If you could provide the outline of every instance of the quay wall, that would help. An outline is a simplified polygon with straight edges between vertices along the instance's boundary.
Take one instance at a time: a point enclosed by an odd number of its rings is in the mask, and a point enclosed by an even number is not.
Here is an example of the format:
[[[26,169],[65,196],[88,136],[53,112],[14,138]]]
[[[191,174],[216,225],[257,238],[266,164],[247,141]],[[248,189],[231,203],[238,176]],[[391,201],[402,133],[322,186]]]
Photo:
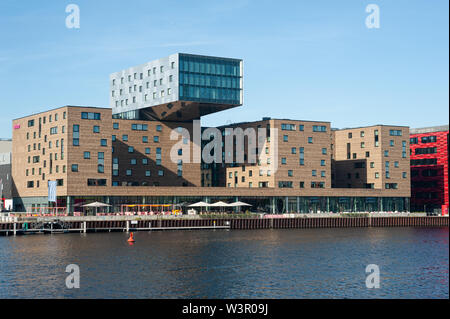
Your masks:
[[[195,218],[183,219],[179,218],[143,219],[105,219],[101,220],[89,219],[85,220],[81,219],[59,220],[52,220],[62,226],[65,232],[91,232],[114,231],[166,230],[211,229],[237,229],[241,230],[252,229],[295,229],[318,228],[338,228],[361,227],[448,227],[450,218],[443,216],[385,217],[370,217],[323,217],[319,218],[315,217],[277,218],[243,218],[229,219]],[[0,222],[0,235],[18,235],[30,232],[44,232],[43,225],[47,223],[46,230],[49,233],[48,221],[29,220],[31,221],[4,222]]]

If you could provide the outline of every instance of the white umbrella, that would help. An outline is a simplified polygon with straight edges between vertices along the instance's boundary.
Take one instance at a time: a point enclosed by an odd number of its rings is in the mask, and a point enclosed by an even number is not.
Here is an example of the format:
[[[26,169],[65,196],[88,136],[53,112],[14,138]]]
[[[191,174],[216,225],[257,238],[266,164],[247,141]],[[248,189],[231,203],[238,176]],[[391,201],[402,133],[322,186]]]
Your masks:
[[[200,202],[195,203],[190,205],[187,206],[189,207],[207,207],[211,206],[211,205],[205,202],[200,201]]]
[[[98,207],[110,207],[112,206],[104,203],[98,202],[94,202],[92,203],[81,206],[84,207],[95,207],[95,212],[97,216],[97,211]]]
[[[253,206],[249,204],[242,202],[239,201],[229,204],[229,206],[234,207],[250,206]]]
[[[83,205],[83,207],[108,207],[112,206],[104,203],[98,202],[94,202],[89,204]]]
[[[218,201],[220,202],[217,202],[213,204],[210,205],[210,207],[231,207],[230,204],[228,204],[222,201]]]

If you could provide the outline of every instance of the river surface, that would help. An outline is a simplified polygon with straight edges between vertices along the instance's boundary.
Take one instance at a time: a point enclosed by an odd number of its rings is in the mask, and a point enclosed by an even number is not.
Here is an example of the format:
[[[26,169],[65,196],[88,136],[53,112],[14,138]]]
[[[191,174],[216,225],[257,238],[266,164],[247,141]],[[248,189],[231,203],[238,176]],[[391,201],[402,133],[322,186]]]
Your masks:
[[[140,232],[135,234],[136,243],[132,246],[127,243],[128,233],[102,233],[0,237],[0,298],[253,298],[449,298],[449,232],[447,228],[363,228],[339,229],[238,230]],[[80,270],[80,289],[70,289],[66,288],[66,267],[70,264],[77,264]],[[366,288],[366,267],[370,264],[378,265],[380,272],[380,287],[371,289]]]

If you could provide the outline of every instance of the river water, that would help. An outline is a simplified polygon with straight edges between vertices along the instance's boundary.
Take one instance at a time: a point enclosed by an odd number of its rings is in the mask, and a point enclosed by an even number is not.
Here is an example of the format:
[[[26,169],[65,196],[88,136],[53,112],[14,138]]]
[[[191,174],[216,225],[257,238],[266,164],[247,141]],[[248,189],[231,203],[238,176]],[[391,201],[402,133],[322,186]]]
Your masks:
[[[240,230],[141,232],[135,234],[136,244],[127,244],[127,233],[104,233],[0,237],[0,298],[353,298],[449,298],[449,232],[447,228],[363,228],[339,229]],[[70,264],[77,264],[80,270],[80,289],[70,289],[66,288],[66,267]],[[370,264],[378,265],[380,272],[380,287],[373,289],[366,288],[366,267]]]

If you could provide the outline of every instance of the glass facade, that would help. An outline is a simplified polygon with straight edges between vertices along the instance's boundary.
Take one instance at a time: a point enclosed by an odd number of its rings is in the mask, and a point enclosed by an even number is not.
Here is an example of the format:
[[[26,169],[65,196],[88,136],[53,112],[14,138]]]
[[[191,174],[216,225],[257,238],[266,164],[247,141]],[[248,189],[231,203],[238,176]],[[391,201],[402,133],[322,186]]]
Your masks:
[[[301,213],[303,214],[325,212],[337,213],[372,212],[407,212],[410,208],[410,200],[406,197],[332,197],[316,196],[262,197],[240,196],[236,197],[232,196],[121,196],[110,196],[96,197],[85,196],[81,197],[71,197],[71,203],[68,211],[73,212],[74,204],[96,201],[104,202],[113,205],[106,211],[115,212],[119,212],[121,204],[169,204],[173,205],[182,204],[187,204],[202,201],[213,203],[217,201],[233,202],[238,200],[252,205],[252,207],[244,209],[254,212],[262,212],[270,214],[295,213]],[[14,198],[14,207],[19,210],[28,208],[35,204],[47,203],[47,197],[37,197],[33,198]],[[66,197],[58,197],[58,207],[66,206]],[[185,211],[188,206],[183,206]]]
[[[210,103],[216,103],[233,104],[237,105],[242,104],[241,94],[242,86],[241,61],[221,58],[186,55],[180,54],[179,59],[179,99],[183,100]]]

